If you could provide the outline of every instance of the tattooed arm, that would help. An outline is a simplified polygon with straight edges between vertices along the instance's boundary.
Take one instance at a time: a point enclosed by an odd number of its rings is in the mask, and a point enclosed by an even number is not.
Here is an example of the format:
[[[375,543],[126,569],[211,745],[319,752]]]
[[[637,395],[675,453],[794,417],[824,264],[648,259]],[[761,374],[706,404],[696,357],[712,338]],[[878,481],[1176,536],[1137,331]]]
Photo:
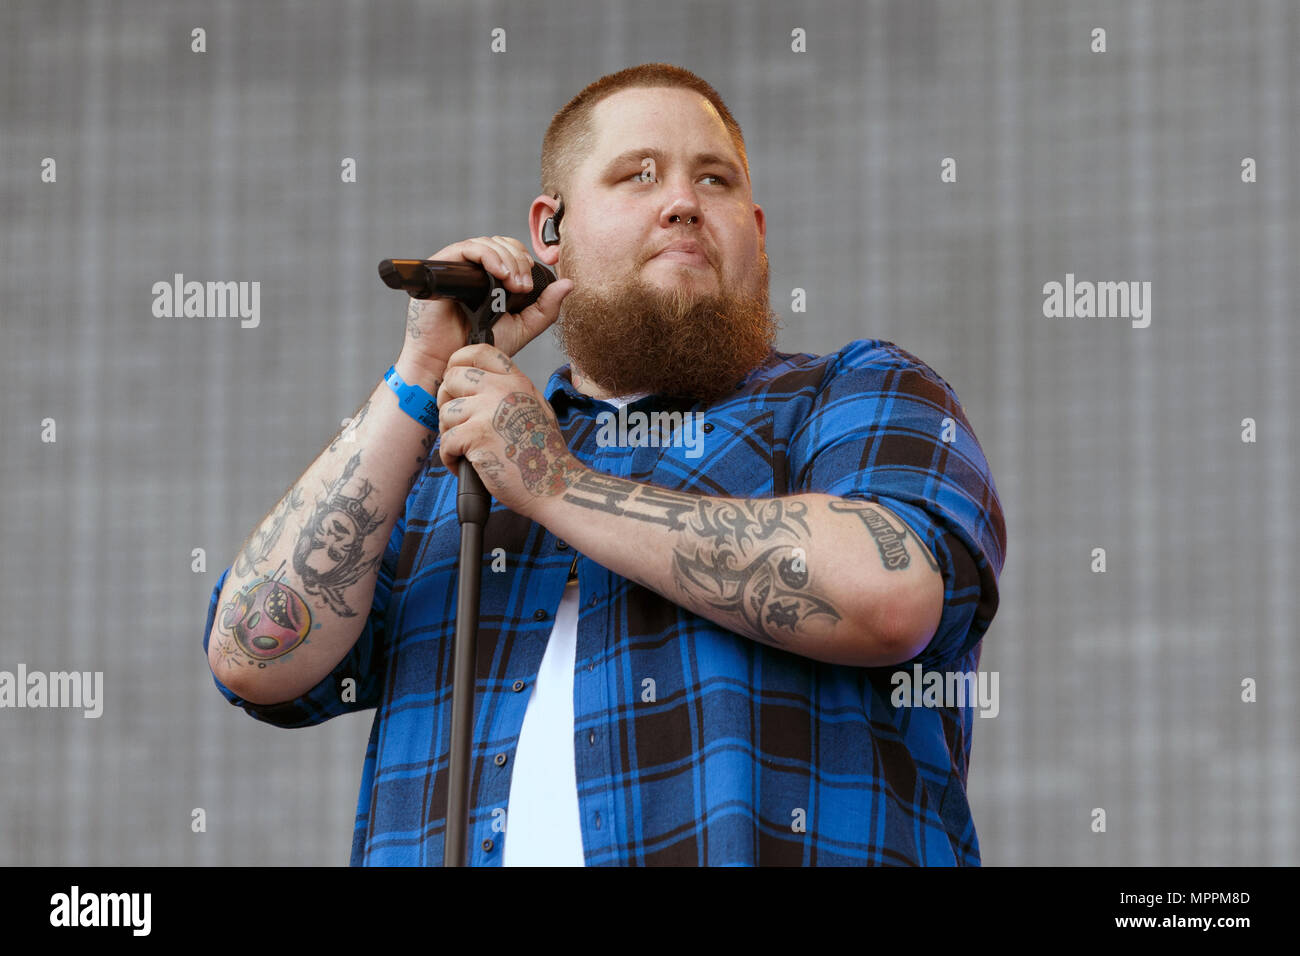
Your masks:
[[[223,588],[208,645],[209,664],[215,676],[234,693],[250,702],[264,704],[294,699],[319,683],[353,647],[364,626],[377,582],[379,565],[403,504],[434,443],[435,434],[402,411],[393,392],[381,381],[366,403],[250,535],[235,560]],[[399,360],[396,367],[403,378],[436,394],[441,374]]]
[[[741,635],[816,660],[855,666],[884,666],[904,662],[925,648],[940,622],[944,589],[938,567],[928,549],[897,516],[879,504],[816,493],[765,499],[739,499],[683,493],[600,474],[592,469],[568,470],[558,493],[537,498],[533,518],[598,563]]]
[[[540,523],[599,564],[720,625],[752,639],[816,660],[848,665],[885,666],[908,660],[925,648],[941,621],[944,589],[940,572],[928,549],[897,516],[880,505],[817,493],[770,499],[739,499],[683,493],[604,475],[582,464],[566,447],[553,412],[531,381],[505,356],[489,345],[470,345],[450,356],[439,395],[442,463],[453,471],[463,456],[473,463],[488,490],[505,506]]]

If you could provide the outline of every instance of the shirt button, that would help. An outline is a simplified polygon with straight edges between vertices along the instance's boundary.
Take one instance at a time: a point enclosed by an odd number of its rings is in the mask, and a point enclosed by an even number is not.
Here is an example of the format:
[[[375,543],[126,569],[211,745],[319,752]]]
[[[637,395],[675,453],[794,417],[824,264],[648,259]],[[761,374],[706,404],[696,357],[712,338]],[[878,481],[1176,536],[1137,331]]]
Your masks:
[[[594,731],[589,731],[589,743],[594,745],[595,741],[595,736]]]
[[[495,755],[494,760],[495,764],[499,767],[504,766],[507,760],[507,755],[504,753],[499,753]]]
[[[534,613],[534,619],[537,621],[542,621],[548,618],[548,612],[543,609],[537,609]]]
[[[712,432],[714,427],[712,423],[705,422],[702,427],[703,432],[707,434]]]
[[[589,606],[593,607],[597,604],[598,597],[595,593],[589,598]]]
[[[597,829],[601,829],[601,822],[602,824],[600,813],[596,812],[594,818],[595,825]]]
[[[557,548],[562,551],[568,549],[568,544],[560,539],[557,543]]]
[[[512,686],[512,690],[516,692],[522,691],[525,686],[525,682],[517,679],[513,682]]]
[[[491,852],[494,848],[494,843],[492,839],[484,839],[481,845],[483,850],[486,852]]]

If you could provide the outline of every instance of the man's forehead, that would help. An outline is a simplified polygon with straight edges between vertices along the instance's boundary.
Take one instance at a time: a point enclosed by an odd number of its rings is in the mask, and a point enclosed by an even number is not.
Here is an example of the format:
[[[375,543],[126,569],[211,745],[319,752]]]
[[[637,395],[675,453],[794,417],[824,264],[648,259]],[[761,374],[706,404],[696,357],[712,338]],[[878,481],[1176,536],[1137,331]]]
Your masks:
[[[668,149],[685,138],[692,149],[705,149],[739,157],[721,116],[706,98],[692,89],[669,88],[632,88],[612,94],[595,105],[592,115],[594,145],[588,160],[598,165],[629,148],[650,143],[649,136],[665,141],[654,144]]]

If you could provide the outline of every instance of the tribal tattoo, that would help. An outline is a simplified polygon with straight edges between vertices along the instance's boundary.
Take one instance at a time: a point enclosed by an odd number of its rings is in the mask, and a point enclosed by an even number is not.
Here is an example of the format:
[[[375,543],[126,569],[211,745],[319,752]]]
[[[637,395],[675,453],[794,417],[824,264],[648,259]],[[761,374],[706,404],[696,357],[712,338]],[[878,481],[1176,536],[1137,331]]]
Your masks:
[[[357,613],[344,601],[344,591],[371,571],[382,558],[382,546],[372,558],[365,558],[366,545],[376,530],[384,525],[387,517],[366,506],[366,501],[376,488],[366,479],[353,480],[353,475],[360,463],[361,453],[357,451],[352,457],[338,479],[331,484],[325,483],[325,495],[316,501],[314,512],[301,532],[293,553],[293,568],[300,578],[306,593],[319,598],[319,605],[328,607],[341,617],[353,617]]]
[[[918,543],[921,553],[931,569],[936,572],[941,571],[929,549],[901,519],[902,529],[897,531],[885,516],[883,507],[866,502],[841,499],[829,502],[831,512],[856,514],[866,527],[876,544],[883,566],[888,570],[906,570],[910,565],[910,557],[906,544],[909,536]]]
[[[674,550],[673,571],[675,583],[682,592],[721,612],[737,616],[758,639],[777,646],[786,645],[812,617],[841,620],[840,612],[828,601],[811,590],[807,554],[811,534],[806,521],[807,507],[803,502],[778,499],[718,499],[682,493],[588,471],[580,475],[564,495],[565,500],[584,507],[663,526],[683,535]]]

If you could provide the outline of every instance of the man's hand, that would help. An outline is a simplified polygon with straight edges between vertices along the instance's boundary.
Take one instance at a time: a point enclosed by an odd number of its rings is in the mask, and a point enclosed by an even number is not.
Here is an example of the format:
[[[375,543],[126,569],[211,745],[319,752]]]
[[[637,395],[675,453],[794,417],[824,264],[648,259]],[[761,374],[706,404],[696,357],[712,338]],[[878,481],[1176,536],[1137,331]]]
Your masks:
[[[418,378],[432,382],[440,378],[451,354],[468,342],[467,323],[461,306],[451,299],[409,300],[406,335],[401,357],[405,366],[425,373]],[[464,240],[445,247],[428,258],[437,260],[476,262],[502,281],[509,293],[526,292],[532,288],[531,272],[533,260],[519,241],[510,237],[494,236]],[[556,320],[563,299],[573,287],[572,280],[558,280],[550,284],[535,303],[517,314],[504,314],[493,326],[493,338],[498,348],[507,356],[515,354]]]
[[[493,496],[514,512],[538,520],[538,514],[587,469],[568,449],[551,408],[531,380],[526,377],[502,350],[486,344],[467,345],[450,356],[437,396],[441,442],[440,455],[444,465],[456,474],[461,456],[469,459]]]

